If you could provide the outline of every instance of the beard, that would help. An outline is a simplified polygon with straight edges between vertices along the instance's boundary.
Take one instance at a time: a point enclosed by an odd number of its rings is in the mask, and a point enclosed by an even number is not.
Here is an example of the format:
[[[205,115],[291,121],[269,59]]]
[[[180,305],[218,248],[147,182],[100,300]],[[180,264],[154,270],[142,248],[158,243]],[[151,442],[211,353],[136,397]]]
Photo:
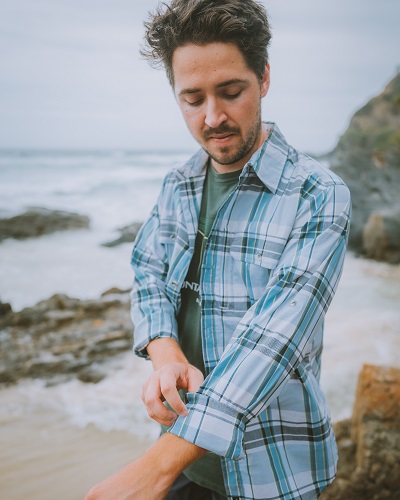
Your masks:
[[[221,126],[217,128],[210,128],[204,131],[202,135],[203,141],[201,145],[205,152],[209,155],[211,159],[221,165],[229,165],[237,163],[252,151],[260,136],[261,130],[261,106],[260,106],[255,120],[248,132],[246,137],[242,137],[240,128],[236,127],[231,127],[225,124],[221,124]],[[237,135],[241,138],[240,142],[234,149],[230,146],[220,147],[217,151],[213,148],[207,148],[205,145],[210,137],[214,135],[227,134],[230,133]]]

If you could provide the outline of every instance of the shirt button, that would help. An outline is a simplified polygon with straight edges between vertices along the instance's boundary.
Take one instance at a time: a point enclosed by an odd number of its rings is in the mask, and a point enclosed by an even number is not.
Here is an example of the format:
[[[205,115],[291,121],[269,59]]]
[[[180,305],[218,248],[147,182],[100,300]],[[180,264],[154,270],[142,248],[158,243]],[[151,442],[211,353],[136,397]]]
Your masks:
[[[175,235],[173,234],[171,234],[170,237],[170,239],[174,240],[175,239]]]
[[[296,301],[292,301],[290,304],[291,308],[292,307],[296,306]]]
[[[177,281],[173,281],[172,284],[172,286],[176,288],[178,286],[178,282]]]
[[[260,254],[259,252],[256,257],[257,257],[258,260],[261,260],[262,256],[261,252]]]

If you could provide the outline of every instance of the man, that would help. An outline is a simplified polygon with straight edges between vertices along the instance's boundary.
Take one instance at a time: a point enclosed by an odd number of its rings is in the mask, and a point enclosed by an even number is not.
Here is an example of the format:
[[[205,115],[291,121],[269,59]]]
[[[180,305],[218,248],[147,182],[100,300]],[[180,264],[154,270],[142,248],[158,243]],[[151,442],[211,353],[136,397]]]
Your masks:
[[[175,0],[157,12],[147,26],[148,57],[163,63],[186,124],[202,149],[187,162],[167,175],[158,202],[136,239],[132,256],[135,278],[132,296],[132,316],[135,327],[135,353],[151,359],[155,372],[145,384],[142,397],[150,416],[169,430],[140,458],[90,491],[87,499],[192,499],[200,498],[261,499],[315,499],[335,478],[337,451],[326,402],[319,385],[324,316],[331,301],[341,273],[347,240],[350,208],[349,191],[340,179],[288,145],[275,123],[261,123],[261,99],[268,93],[270,72],[267,50],[271,35],[265,10],[252,0]]]

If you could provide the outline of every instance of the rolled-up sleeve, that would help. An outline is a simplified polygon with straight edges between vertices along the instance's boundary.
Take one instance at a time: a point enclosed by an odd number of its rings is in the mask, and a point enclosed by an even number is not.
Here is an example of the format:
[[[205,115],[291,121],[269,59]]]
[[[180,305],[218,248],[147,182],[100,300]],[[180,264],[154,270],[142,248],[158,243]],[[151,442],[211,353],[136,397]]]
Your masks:
[[[179,416],[169,432],[225,457],[238,460],[244,456],[243,437],[247,423],[255,417],[277,397],[299,364],[312,350],[314,334],[320,326],[337,287],[342,270],[348,236],[351,205],[348,188],[343,184],[332,182],[304,195],[303,203],[299,204],[298,212],[288,241],[262,295],[245,314],[239,323],[219,362],[196,393],[188,393],[188,417]]]

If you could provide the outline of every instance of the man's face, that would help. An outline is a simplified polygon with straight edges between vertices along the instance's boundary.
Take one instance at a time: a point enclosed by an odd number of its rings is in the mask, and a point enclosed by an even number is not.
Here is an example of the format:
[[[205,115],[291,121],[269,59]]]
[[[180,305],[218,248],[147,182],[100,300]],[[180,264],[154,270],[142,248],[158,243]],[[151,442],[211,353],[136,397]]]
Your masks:
[[[217,171],[221,173],[237,170],[243,167],[254,152],[260,147],[267,135],[261,126],[261,98],[265,96],[269,87],[269,66],[266,67],[262,82],[258,80],[254,72],[249,69],[241,52],[235,45],[217,42],[201,46],[190,44],[174,50],[172,65],[175,95],[189,130],[194,138],[209,155]]]

